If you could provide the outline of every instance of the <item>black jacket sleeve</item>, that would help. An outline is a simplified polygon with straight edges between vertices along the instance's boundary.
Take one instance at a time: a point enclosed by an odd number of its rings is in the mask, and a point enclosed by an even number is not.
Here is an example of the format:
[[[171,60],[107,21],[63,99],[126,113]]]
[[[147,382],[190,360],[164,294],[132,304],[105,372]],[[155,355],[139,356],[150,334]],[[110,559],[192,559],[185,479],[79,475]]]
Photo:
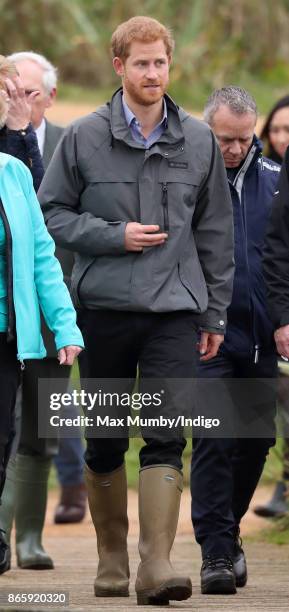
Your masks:
[[[6,152],[20,160],[28,167],[32,175],[34,189],[37,191],[44,175],[44,169],[41,155],[39,150],[37,138],[36,134],[31,124],[24,130],[12,130],[6,129]]]
[[[263,263],[265,280],[267,287],[268,305],[270,314],[276,330],[282,326],[289,324],[289,149],[288,147],[283,163],[273,202],[272,211],[265,243]]]

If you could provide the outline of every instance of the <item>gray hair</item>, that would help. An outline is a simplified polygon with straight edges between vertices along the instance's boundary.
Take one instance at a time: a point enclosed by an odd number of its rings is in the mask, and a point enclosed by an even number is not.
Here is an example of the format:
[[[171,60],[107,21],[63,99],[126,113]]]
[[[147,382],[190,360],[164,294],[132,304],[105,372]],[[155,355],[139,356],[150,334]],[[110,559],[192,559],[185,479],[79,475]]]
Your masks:
[[[215,90],[209,97],[204,108],[204,119],[210,126],[213,122],[214,115],[222,105],[228,106],[232,113],[238,115],[242,115],[248,113],[252,113],[257,117],[258,112],[256,103],[253,97],[243,88],[235,86],[228,86]]]
[[[19,63],[23,61],[29,60],[35,63],[43,69],[43,85],[45,89],[48,96],[57,85],[57,70],[43,55],[30,51],[25,51],[23,52],[17,52],[12,54],[8,56],[8,59],[14,63]]]

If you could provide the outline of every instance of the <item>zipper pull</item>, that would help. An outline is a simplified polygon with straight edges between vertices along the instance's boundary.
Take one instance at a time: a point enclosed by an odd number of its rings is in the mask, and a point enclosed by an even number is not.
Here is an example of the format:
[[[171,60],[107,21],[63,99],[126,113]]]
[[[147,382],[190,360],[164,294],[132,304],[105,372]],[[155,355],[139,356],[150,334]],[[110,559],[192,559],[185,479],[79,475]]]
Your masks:
[[[162,202],[164,217],[164,231],[167,232],[169,231],[169,226],[168,207],[168,188],[167,183],[162,183]]]
[[[254,350],[255,350],[254,355],[254,364],[257,364],[259,360],[259,345],[255,345]]]
[[[20,360],[21,367],[21,371],[25,370],[25,364],[23,360]]]

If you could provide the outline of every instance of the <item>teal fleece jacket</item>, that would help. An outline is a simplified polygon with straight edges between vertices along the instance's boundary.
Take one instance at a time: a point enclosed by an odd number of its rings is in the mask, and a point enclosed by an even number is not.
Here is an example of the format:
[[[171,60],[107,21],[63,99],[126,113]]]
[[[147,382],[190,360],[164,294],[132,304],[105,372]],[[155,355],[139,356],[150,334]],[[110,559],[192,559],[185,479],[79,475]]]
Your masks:
[[[48,326],[54,334],[57,350],[68,345],[84,346],[82,335],[76,324],[76,315],[66,286],[64,282],[60,264],[54,255],[55,245],[46,228],[41,210],[33,186],[31,174],[22,162],[9,155],[0,153],[0,196],[12,237],[13,301],[16,321],[17,357],[21,361],[25,359],[39,359],[46,356],[46,352],[40,332],[40,307]]]

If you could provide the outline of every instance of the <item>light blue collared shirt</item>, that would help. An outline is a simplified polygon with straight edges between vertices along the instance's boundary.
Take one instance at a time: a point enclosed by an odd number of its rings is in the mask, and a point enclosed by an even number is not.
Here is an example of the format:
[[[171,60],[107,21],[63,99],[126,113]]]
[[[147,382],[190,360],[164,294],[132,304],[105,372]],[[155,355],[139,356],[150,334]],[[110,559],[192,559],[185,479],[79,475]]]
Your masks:
[[[158,125],[154,128],[147,138],[144,137],[141,132],[141,126],[139,122],[131,110],[126,103],[123,95],[122,100],[123,108],[126,120],[131,132],[132,137],[138,144],[142,144],[146,150],[148,149],[159,140],[160,137],[163,133],[167,126],[167,107],[165,99],[163,97],[163,115],[162,119]]]

